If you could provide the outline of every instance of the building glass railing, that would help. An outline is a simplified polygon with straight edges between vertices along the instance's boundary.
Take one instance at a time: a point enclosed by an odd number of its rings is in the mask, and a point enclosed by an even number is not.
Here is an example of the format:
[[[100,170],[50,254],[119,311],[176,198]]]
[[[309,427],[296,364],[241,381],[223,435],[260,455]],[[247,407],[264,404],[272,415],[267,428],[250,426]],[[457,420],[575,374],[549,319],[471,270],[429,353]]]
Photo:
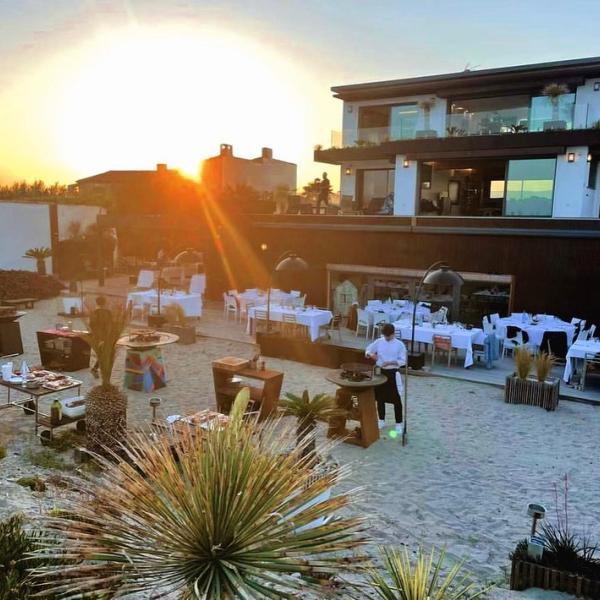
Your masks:
[[[488,135],[497,135],[556,130],[569,130],[595,128],[600,128],[600,121],[592,121],[587,103],[563,103],[555,108],[549,102],[536,105],[518,107],[491,111],[466,112],[459,114],[447,114],[446,125],[443,131],[438,130],[435,136],[430,131],[427,135],[434,137],[453,137]],[[365,147],[378,145],[387,142],[418,138],[422,135],[414,126],[409,118],[405,124],[395,123],[394,126],[362,128],[331,132],[331,147],[337,148],[348,147]]]

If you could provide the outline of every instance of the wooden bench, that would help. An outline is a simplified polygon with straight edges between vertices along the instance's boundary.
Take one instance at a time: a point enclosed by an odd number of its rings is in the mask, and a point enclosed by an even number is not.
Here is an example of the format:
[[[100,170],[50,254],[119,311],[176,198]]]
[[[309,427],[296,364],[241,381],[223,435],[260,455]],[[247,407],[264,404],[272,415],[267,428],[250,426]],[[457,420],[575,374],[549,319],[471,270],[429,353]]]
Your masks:
[[[4,305],[18,307],[22,305],[23,307],[33,309],[36,301],[39,300],[36,298],[19,298],[17,299],[3,300]]]

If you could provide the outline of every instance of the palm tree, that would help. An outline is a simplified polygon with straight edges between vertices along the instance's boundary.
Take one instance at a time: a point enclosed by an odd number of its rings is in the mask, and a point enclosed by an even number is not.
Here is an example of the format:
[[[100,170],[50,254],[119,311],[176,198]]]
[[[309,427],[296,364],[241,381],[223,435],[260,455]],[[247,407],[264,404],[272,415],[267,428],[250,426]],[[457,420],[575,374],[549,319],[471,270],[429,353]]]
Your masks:
[[[326,578],[356,569],[364,559],[350,553],[365,542],[361,532],[363,519],[335,514],[349,505],[351,493],[332,495],[327,501],[309,504],[340,476],[339,470],[316,480],[310,465],[295,452],[286,453],[286,439],[291,433],[280,419],[244,421],[243,414],[250,398],[247,387],[236,399],[227,424],[203,429],[184,428],[159,436],[136,431],[122,444],[122,452],[99,458],[104,476],[94,484],[88,483],[88,494],[78,495],[69,515],[45,520],[44,528],[65,541],[53,558],[78,557],[79,565],[66,569],[47,567],[37,571],[47,597],[70,597],[91,592],[121,597],[130,593],[169,590],[182,598],[214,600],[295,598],[307,590],[323,592]],[[306,525],[326,515],[333,517],[325,523],[303,530]]]
[[[445,549],[440,552],[438,558],[434,559],[434,550],[427,556],[420,547],[414,565],[406,548],[401,551],[393,548],[382,548],[383,569],[371,569],[369,577],[369,586],[380,600],[457,600],[461,598],[468,598],[473,599],[484,594],[488,589],[478,589],[476,583],[470,579],[468,574],[459,575],[465,562],[461,561],[452,566],[443,579],[440,578],[445,565]],[[361,590],[360,598],[364,597]]]
[[[552,120],[557,122],[559,119],[559,98],[563,95],[569,93],[569,88],[565,84],[551,83],[545,86],[542,91],[543,95],[549,98],[552,105],[552,109],[553,113]]]
[[[424,114],[424,129],[429,132],[430,128],[430,115],[431,109],[435,103],[435,98],[431,97],[433,98],[425,99],[421,100],[418,105],[423,110]]]
[[[115,448],[126,429],[127,397],[122,390],[111,384],[111,378],[115,360],[117,340],[121,337],[128,320],[127,309],[122,307],[108,309],[104,309],[104,318],[95,318],[91,317],[88,323],[88,333],[85,338],[96,355],[102,383],[89,391],[86,397],[86,418],[87,448],[92,452],[96,453],[103,452],[107,448]]]
[[[296,417],[297,423],[296,432],[297,446],[303,448],[303,454],[316,456],[315,449],[316,444],[315,435],[317,421],[327,421],[331,418],[345,415],[346,411],[338,407],[334,398],[324,393],[315,395],[311,400],[308,390],[304,390],[301,396],[288,393],[279,403],[283,410],[283,415]]]
[[[46,268],[45,259],[46,259],[53,255],[51,249],[46,247],[36,247],[28,250],[24,253],[24,258],[28,258],[36,260],[37,274],[44,276],[46,275]]]

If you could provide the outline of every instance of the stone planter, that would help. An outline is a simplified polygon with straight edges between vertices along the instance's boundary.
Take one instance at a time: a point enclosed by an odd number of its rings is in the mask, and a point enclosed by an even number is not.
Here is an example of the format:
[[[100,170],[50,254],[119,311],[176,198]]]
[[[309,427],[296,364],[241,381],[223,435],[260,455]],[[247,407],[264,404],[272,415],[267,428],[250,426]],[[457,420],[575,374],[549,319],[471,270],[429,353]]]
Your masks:
[[[595,581],[566,571],[562,571],[538,564],[512,558],[510,585],[511,590],[521,591],[532,587],[536,587],[547,590],[554,590],[571,594],[583,598],[600,599],[600,581]]]
[[[541,382],[531,378],[523,380],[515,375],[507,376],[505,386],[505,402],[515,404],[525,404],[542,407],[549,411],[553,411],[557,408],[559,399],[560,379],[554,378]]]
[[[174,334],[178,336],[178,343],[183,344],[191,344],[195,343],[196,339],[196,330],[194,326],[166,325],[161,328],[165,332]]]
[[[565,130],[567,127],[566,121],[562,120],[552,120],[550,121],[545,121],[543,124],[543,130],[546,131]]]
[[[433,138],[437,137],[437,130],[427,129],[425,130],[417,130],[415,134],[416,139],[429,138]]]

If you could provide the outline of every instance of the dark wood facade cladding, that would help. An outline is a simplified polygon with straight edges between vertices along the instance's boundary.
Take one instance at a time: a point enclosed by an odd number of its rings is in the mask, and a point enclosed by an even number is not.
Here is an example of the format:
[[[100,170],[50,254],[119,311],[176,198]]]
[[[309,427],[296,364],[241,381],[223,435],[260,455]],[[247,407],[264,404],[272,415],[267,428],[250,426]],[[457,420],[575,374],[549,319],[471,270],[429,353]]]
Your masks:
[[[600,317],[600,285],[597,280],[600,262],[600,222],[588,220],[428,218],[360,217],[294,217],[256,216],[248,233],[251,243],[267,267],[285,250],[296,251],[309,262],[311,269],[301,282],[308,293],[310,303],[325,305],[327,282],[326,263],[333,263],[423,269],[436,260],[444,260],[458,271],[515,275],[514,310],[555,314],[567,319],[577,315],[597,323]],[[268,251],[260,253],[261,244],[267,244]]]

